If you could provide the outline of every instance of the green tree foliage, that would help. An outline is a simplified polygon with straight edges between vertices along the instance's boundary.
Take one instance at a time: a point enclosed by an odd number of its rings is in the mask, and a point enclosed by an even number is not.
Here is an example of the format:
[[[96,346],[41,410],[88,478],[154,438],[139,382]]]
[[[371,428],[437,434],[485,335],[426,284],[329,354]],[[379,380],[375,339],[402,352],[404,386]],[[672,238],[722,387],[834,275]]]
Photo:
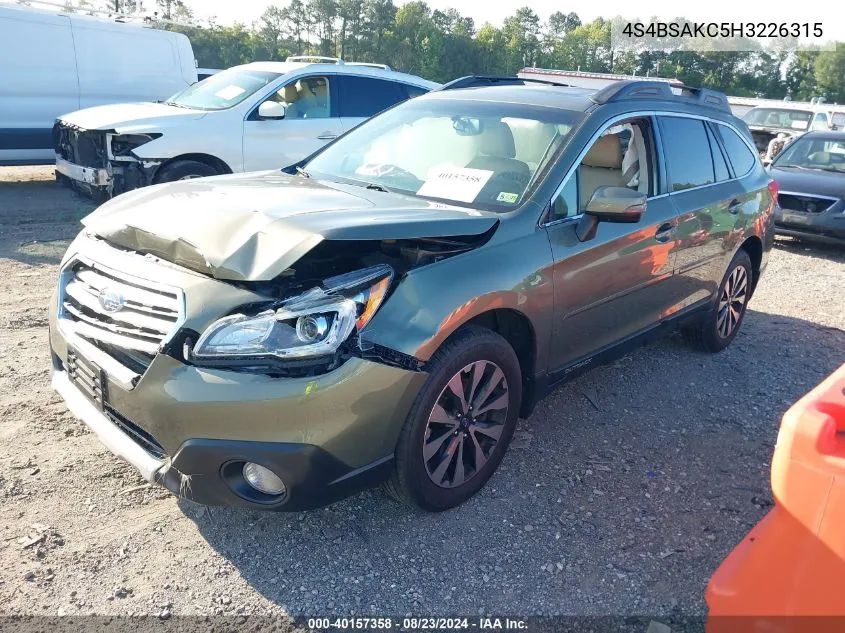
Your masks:
[[[839,44],[835,51],[824,51],[818,54],[815,64],[814,70],[816,85],[821,96],[825,97],[827,101],[841,103],[845,102],[845,44]]]
[[[845,43],[835,51],[807,52],[644,51],[639,53],[611,50],[610,20],[599,18],[584,24],[577,14],[556,11],[545,22],[528,6],[517,8],[500,27],[486,22],[480,27],[454,9],[434,10],[423,0],[411,0],[398,7],[392,0],[287,0],[285,4],[271,5],[254,24],[197,28],[168,24],[162,26],[185,32],[191,39],[200,67],[224,67],[256,60],[279,60],[293,54],[336,56],[351,61],[387,63],[394,68],[443,82],[468,74],[510,75],[527,66],[676,78],[689,85],[716,88],[733,95],[801,99],[822,96],[832,102],[845,102]],[[190,16],[190,9],[184,0],[155,0],[164,15]],[[109,0],[131,9],[136,0]]]

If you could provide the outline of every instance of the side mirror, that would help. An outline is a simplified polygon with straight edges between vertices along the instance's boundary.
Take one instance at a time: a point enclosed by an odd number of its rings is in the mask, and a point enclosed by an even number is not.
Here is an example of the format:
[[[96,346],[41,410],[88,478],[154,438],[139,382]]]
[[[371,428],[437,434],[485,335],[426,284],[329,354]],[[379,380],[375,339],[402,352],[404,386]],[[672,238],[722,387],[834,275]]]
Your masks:
[[[602,186],[597,188],[587,204],[583,218],[576,228],[576,235],[581,242],[594,238],[599,222],[626,223],[636,223],[641,219],[646,208],[647,200],[645,195],[627,188],[619,187]]]
[[[646,208],[646,196],[627,188],[619,187],[602,186],[597,188],[587,205],[585,213],[595,217],[600,221],[619,223],[635,223],[640,220]]]
[[[286,112],[286,106],[278,102],[269,100],[260,104],[258,110],[258,114],[261,119],[284,119]]]

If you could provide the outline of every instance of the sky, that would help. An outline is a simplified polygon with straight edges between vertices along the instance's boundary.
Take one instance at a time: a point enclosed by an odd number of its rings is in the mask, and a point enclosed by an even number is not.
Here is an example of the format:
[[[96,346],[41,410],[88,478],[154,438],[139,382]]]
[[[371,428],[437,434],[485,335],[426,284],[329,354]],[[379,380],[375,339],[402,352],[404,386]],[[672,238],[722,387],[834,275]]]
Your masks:
[[[682,3],[675,0],[651,0],[644,5],[626,0],[569,0],[563,4],[558,0],[514,0],[507,2],[498,0],[427,0],[428,5],[434,9],[455,8],[462,14],[473,18],[477,27],[488,21],[498,26],[520,6],[530,6],[544,21],[553,11],[576,12],[584,22],[600,17],[609,18],[618,15],[645,19],[652,16],[667,20],[682,15],[690,20],[705,22],[721,22],[760,21],[781,23],[804,22],[822,22],[826,38],[845,41],[845,4],[840,0],[804,5],[794,2],[781,2],[774,0],[711,0],[695,3]],[[229,24],[239,21],[248,24],[259,17],[266,7],[272,4],[285,5],[287,0],[253,0],[186,0],[198,16],[216,16],[219,24]],[[404,0],[393,0],[398,7]]]

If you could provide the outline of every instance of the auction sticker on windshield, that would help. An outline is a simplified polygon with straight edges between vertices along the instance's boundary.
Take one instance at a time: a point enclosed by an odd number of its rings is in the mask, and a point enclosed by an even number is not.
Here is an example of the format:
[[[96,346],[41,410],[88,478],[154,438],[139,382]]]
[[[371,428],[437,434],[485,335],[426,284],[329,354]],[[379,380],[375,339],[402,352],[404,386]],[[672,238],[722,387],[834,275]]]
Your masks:
[[[469,168],[443,167],[432,170],[429,174],[429,178],[417,191],[418,195],[427,196],[465,202],[471,202],[476,198],[492,175],[494,171]]]
[[[242,87],[235,85],[230,85],[215,92],[215,96],[225,100],[230,100],[240,95],[245,91]]]

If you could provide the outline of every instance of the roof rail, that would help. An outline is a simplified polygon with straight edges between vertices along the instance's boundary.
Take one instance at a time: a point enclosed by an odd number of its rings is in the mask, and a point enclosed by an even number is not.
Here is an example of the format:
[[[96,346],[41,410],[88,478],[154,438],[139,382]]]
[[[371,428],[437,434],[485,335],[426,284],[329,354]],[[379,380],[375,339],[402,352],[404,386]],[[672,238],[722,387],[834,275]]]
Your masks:
[[[346,65],[358,66],[375,68],[389,71],[392,70],[390,66],[386,64],[375,63],[365,62],[345,62]]]
[[[290,62],[324,63],[337,64],[344,64],[343,60],[338,58],[333,57],[310,55],[298,55],[296,56],[288,56],[285,61]]]
[[[612,83],[599,91],[591,98],[594,103],[601,104],[633,99],[643,99],[694,100],[700,105],[731,112],[729,104],[724,93],[704,88],[682,87],[680,94],[675,94],[668,83],[661,81],[635,80],[625,80]]]
[[[523,78],[515,76],[494,76],[472,75],[459,78],[445,84],[436,90],[452,90],[456,89],[500,85],[524,85],[528,83],[564,87],[567,85],[560,83],[538,79],[528,78]]]

